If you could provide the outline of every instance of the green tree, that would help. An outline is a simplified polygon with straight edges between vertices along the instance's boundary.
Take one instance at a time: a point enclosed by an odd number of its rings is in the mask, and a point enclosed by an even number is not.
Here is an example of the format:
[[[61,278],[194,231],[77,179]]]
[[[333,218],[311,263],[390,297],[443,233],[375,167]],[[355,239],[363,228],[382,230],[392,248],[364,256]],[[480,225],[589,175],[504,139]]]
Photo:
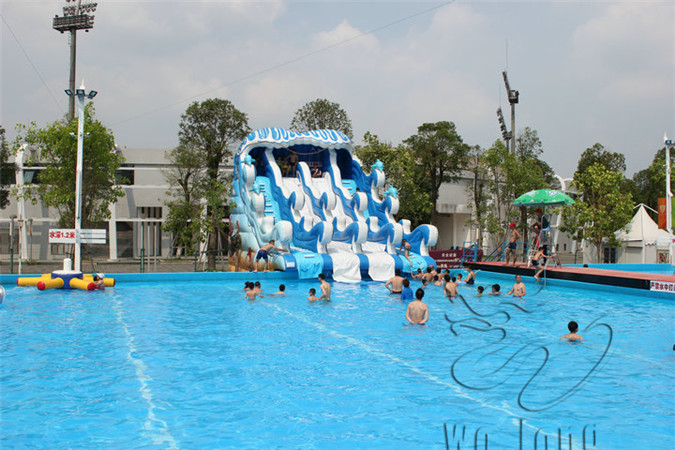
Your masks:
[[[619,171],[610,170],[602,162],[596,162],[577,175],[573,180],[583,194],[575,203],[563,209],[563,217],[564,223],[560,230],[573,236],[578,240],[587,239],[596,249],[598,262],[601,262],[603,240],[607,240],[609,245],[614,247],[619,245],[614,232],[626,226],[631,219],[633,202],[631,194],[623,192],[621,188],[621,183],[623,176]]]
[[[401,145],[395,147],[393,144],[381,141],[377,136],[367,132],[364,136],[364,145],[358,146],[354,152],[361,162],[365,172],[379,159],[384,165],[384,170],[387,181],[398,189],[399,197],[399,211],[396,215],[396,220],[405,219],[410,220],[413,227],[429,222],[432,206],[427,192],[419,188],[419,180],[424,176],[421,167],[417,165],[415,158],[408,147]]]
[[[353,138],[352,129],[352,124],[346,112],[342,109],[338,103],[333,103],[326,99],[318,99],[304,105],[303,107],[297,110],[293,118],[290,126],[291,130],[302,132],[320,129],[333,129],[341,132],[350,138]]]
[[[59,226],[72,227],[75,220],[77,139],[73,137],[77,132],[78,121],[75,119],[69,122],[57,121],[43,128],[38,128],[34,122],[28,126],[17,125],[18,134],[16,144],[25,143],[39,150],[39,162],[45,166],[40,175],[39,184],[26,186],[23,194],[35,203],[40,198],[45,206],[55,208],[59,214]],[[83,159],[82,188],[82,227],[89,227],[97,225],[111,216],[108,207],[124,195],[123,191],[116,183],[116,172],[124,159],[114,151],[114,137],[111,131],[96,119],[93,105],[89,103],[85,108]],[[38,161],[27,161],[28,165]]]
[[[247,115],[236,108],[230,101],[222,99],[209,99],[200,103],[196,102],[190,105],[182,116],[179,128],[179,148],[185,151],[196,152],[197,156],[203,163],[205,178],[202,197],[206,202],[206,219],[201,222],[201,232],[208,237],[208,270],[215,270],[217,249],[220,236],[225,232],[224,221],[228,214],[229,181],[221,167],[232,154],[231,148],[245,138],[250,131]]]
[[[165,203],[169,211],[164,223],[164,230],[171,232],[173,236],[173,245],[176,249],[176,253],[180,255],[180,248],[184,249],[186,254],[192,254],[198,249],[198,245],[205,237],[202,231],[204,227],[202,221],[204,210],[202,200],[204,196],[205,182],[205,169],[199,153],[191,149],[179,146],[167,153],[166,157],[169,163],[169,168],[163,171],[170,188],[167,192],[169,199]]]
[[[7,207],[9,203],[9,194],[11,192],[7,188],[14,183],[15,175],[15,165],[8,162],[9,156],[9,149],[6,142],[5,135],[5,131],[4,127],[0,126],[0,209],[3,209]]]
[[[410,137],[404,141],[410,148],[419,166],[424,167],[424,176],[418,180],[428,193],[432,206],[430,222],[436,226],[437,204],[440,187],[444,182],[452,182],[458,179],[467,161],[470,147],[464,143],[459,135],[453,122],[442,121],[434,123],[426,123],[418,127],[418,133]]]
[[[599,143],[595,143],[592,147],[588,148],[583,152],[578,161],[577,169],[575,173],[575,177],[583,172],[595,163],[599,163],[609,170],[611,171],[623,173],[626,169],[625,156],[622,154],[608,151]]]
[[[639,203],[643,203],[658,211],[658,198],[665,197],[666,175],[665,146],[656,153],[650,166],[636,173],[633,177],[633,181],[636,186],[635,202]],[[671,167],[675,165],[675,155],[672,151],[670,155],[671,163]],[[675,177],[671,177],[671,192],[675,190]],[[650,212],[655,220],[658,219],[657,215]]]

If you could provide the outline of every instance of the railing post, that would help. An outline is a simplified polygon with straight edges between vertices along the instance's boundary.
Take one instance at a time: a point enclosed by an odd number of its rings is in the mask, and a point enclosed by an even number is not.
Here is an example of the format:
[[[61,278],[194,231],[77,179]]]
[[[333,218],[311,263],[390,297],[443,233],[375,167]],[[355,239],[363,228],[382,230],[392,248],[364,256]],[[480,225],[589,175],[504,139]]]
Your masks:
[[[145,271],[145,250],[146,249],[142,248],[140,250],[140,273],[144,273]]]

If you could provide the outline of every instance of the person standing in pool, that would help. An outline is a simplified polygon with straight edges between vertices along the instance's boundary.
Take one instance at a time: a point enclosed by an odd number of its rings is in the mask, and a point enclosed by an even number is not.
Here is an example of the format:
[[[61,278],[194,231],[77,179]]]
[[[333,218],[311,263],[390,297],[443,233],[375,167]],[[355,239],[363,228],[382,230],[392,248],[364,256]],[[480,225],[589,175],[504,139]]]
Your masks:
[[[279,289],[280,290],[276,292],[269,295],[272,296],[284,296],[286,295],[285,290],[285,286],[284,284],[280,284]]]
[[[255,262],[255,269],[254,271],[258,272],[258,263],[260,259],[265,259],[265,272],[267,272],[269,268],[269,257],[268,253],[273,249],[281,252],[285,250],[274,246],[275,242],[274,240],[270,240],[269,243],[260,248],[256,255]]]
[[[385,284],[385,287],[389,290],[391,294],[400,294],[402,290],[403,279],[400,275],[401,272],[399,268],[395,270],[395,275],[388,280]]]
[[[420,288],[415,292],[416,299],[408,304],[406,312],[406,318],[411,324],[415,324],[424,325],[428,321],[429,317],[429,311],[428,307],[422,300],[426,291]]]
[[[318,278],[321,284],[320,287],[322,294],[320,298],[319,296],[319,300],[331,300],[331,288],[330,284],[325,281],[325,276],[322,272],[318,276]]]
[[[410,282],[407,278],[402,281],[403,288],[401,292],[401,299],[402,301],[409,300],[413,300],[413,293],[410,287]]]
[[[307,300],[311,302],[319,300],[320,299],[315,296],[316,292],[316,289],[312,288],[310,288],[309,291],[309,295],[307,299]]]
[[[458,291],[455,277],[450,278],[450,277],[451,276],[447,275],[445,277],[444,294],[450,298],[452,298],[458,295]]]
[[[475,281],[475,273],[471,267],[469,267],[467,276],[466,281],[465,280],[466,285],[473,285]]]
[[[510,256],[513,255],[513,265],[515,265],[517,257],[516,256],[517,245],[517,241],[520,237],[520,234],[516,227],[516,225],[513,221],[509,224],[510,230],[510,235],[509,242],[507,246],[506,259],[505,265],[508,265],[509,263]]]
[[[260,292],[259,290],[254,287],[253,287],[245,293],[245,298],[249,300],[250,301],[252,301],[256,299],[256,297],[264,298],[264,297]]]
[[[521,275],[516,275],[515,280],[515,282],[512,288],[507,294],[508,295],[514,294],[512,295],[515,297],[524,297],[526,294],[526,287],[524,283],[523,284]]]
[[[577,334],[578,328],[578,324],[574,321],[570,321],[568,324],[568,329],[571,333],[566,334],[561,337],[561,339],[566,339],[574,341],[580,341],[584,339],[581,335]]]

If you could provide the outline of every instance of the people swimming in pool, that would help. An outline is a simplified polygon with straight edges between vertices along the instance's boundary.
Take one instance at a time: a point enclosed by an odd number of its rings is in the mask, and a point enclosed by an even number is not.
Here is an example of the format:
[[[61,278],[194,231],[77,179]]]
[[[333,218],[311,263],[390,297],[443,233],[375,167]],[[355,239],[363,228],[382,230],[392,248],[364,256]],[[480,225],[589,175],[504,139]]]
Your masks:
[[[568,327],[569,333],[562,336],[561,339],[565,339],[573,341],[580,341],[584,339],[581,335],[577,334],[578,330],[578,325],[576,321],[571,321],[568,323]]]
[[[482,286],[478,286],[477,288],[477,292],[476,296],[479,297],[481,297],[483,295],[484,291],[484,287]]]
[[[506,295],[512,295],[515,297],[522,297],[526,295],[526,287],[524,283],[523,284],[521,275],[516,275],[515,278],[515,282],[511,289]]]
[[[416,299],[408,304],[406,312],[406,318],[411,324],[415,324],[424,325],[428,321],[429,317],[429,311],[428,307],[422,300],[424,296],[425,292],[422,288],[418,288],[415,294]]]
[[[501,295],[501,289],[499,284],[493,284],[491,288],[491,295]]]
[[[465,282],[468,285],[472,285],[475,283],[475,279],[476,275],[472,268],[470,268],[469,267],[468,272]]]
[[[307,299],[309,301],[317,301],[320,299],[315,295],[316,293],[316,289],[312,288],[310,288],[309,291],[309,295]]]
[[[458,295],[458,291],[455,277],[451,277],[448,275],[445,276],[444,295],[450,298],[452,298]]]
[[[395,269],[395,275],[392,277],[385,283],[385,287],[389,290],[391,294],[400,294],[403,288],[403,277],[401,277],[401,273],[400,269]]]
[[[285,290],[285,286],[284,284],[280,284],[279,286],[279,290],[276,292],[269,295],[273,296],[284,296],[286,295]]]
[[[245,292],[245,299],[247,299],[250,301],[255,300],[257,297],[264,298],[264,297],[258,289],[253,286],[249,290]]]
[[[319,296],[319,300],[331,300],[331,288],[330,284],[325,281],[325,276],[322,272],[318,276],[318,278],[321,284],[320,287],[322,294],[320,298]]]
[[[265,259],[265,272],[267,272],[269,267],[269,257],[268,253],[272,250],[276,250],[280,252],[285,251],[281,248],[275,247],[275,240],[270,240],[268,244],[266,244],[259,249],[256,255],[255,260],[255,267],[254,271],[258,272],[258,264],[260,259]]]

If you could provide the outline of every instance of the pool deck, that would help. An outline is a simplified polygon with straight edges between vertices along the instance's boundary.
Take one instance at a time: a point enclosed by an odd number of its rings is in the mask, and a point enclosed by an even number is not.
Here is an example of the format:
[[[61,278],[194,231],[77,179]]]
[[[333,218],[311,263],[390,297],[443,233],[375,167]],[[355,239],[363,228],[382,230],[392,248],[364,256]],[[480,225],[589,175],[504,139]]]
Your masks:
[[[567,266],[557,267],[548,266],[544,275],[548,279],[555,279],[622,287],[655,291],[675,293],[675,275],[670,275],[623,271],[583,267],[571,267]],[[473,269],[505,274],[528,276],[534,276],[536,269],[522,262],[507,266],[504,262],[465,262],[464,265]]]

